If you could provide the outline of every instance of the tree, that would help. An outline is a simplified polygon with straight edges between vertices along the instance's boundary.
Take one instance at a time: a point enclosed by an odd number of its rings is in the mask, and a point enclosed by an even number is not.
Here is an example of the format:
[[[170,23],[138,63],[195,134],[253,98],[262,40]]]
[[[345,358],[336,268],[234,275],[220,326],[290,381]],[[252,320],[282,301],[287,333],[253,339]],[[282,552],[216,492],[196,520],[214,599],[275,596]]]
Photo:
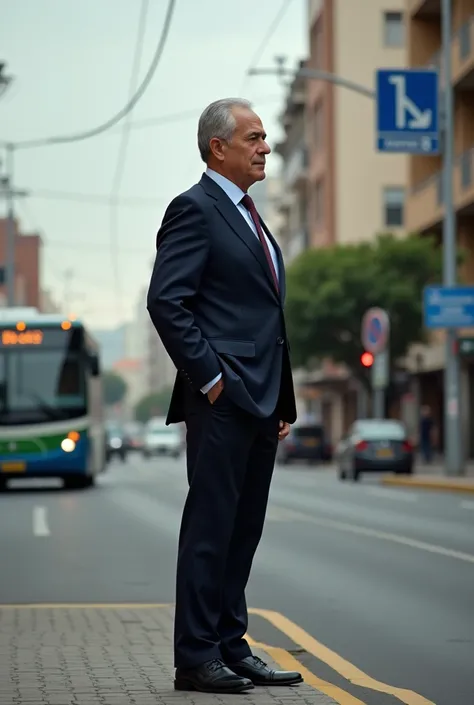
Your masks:
[[[122,401],[127,391],[127,385],[123,378],[114,372],[106,372],[103,377],[103,381],[105,404],[109,406],[116,404]]]
[[[135,419],[140,422],[144,423],[154,416],[165,416],[167,412],[171,398],[172,388],[167,387],[162,390],[145,396],[138,402],[135,408]]]
[[[361,340],[361,322],[364,312],[372,306],[380,306],[388,311],[391,325],[390,354],[392,363],[406,354],[410,344],[424,340],[422,298],[423,287],[430,282],[437,283],[441,280],[441,252],[432,238],[413,235],[403,239],[388,234],[378,236],[375,242],[338,246],[334,248],[310,250],[300,255],[288,269],[286,314],[293,361],[298,365],[306,365],[313,359],[330,358],[336,362],[345,363],[354,374],[364,379],[360,363],[363,348]]]

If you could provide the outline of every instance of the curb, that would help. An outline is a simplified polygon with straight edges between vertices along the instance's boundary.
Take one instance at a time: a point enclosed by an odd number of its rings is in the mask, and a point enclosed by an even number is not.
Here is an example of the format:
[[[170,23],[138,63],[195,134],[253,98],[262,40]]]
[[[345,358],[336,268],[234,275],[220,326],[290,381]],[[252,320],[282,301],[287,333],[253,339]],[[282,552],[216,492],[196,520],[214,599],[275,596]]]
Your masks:
[[[417,478],[406,478],[387,476],[381,478],[381,483],[385,485],[407,487],[437,491],[451,492],[467,494],[474,494],[474,480],[466,483],[449,480],[434,478],[427,479]]]

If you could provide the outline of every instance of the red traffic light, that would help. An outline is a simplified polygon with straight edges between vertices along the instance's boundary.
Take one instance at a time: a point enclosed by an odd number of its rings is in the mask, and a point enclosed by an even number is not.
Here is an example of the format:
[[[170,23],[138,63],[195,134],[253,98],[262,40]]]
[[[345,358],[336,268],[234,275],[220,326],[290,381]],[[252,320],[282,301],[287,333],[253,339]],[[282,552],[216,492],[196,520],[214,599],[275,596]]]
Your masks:
[[[371,367],[374,361],[374,357],[372,353],[368,352],[364,352],[361,356],[361,362],[364,367]]]

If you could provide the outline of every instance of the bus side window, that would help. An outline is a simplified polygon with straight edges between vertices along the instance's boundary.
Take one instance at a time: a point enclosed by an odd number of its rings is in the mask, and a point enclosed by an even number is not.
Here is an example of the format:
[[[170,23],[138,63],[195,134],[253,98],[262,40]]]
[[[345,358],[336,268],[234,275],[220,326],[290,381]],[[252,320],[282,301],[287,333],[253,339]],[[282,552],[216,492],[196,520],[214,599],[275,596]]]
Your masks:
[[[89,356],[89,361],[91,373],[93,377],[99,376],[100,372],[99,357],[94,353],[90,353]]]

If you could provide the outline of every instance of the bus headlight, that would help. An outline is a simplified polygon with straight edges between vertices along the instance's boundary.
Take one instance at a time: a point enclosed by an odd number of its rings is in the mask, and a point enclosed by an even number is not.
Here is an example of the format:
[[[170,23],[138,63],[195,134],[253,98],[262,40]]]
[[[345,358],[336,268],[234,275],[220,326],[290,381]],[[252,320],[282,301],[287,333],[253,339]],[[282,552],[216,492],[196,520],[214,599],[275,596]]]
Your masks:
[[[75,441],[70,438],[65,438],[61,443],[61,447],[63,451],[68,453],[73,451],[75,449],[76,445]]]

